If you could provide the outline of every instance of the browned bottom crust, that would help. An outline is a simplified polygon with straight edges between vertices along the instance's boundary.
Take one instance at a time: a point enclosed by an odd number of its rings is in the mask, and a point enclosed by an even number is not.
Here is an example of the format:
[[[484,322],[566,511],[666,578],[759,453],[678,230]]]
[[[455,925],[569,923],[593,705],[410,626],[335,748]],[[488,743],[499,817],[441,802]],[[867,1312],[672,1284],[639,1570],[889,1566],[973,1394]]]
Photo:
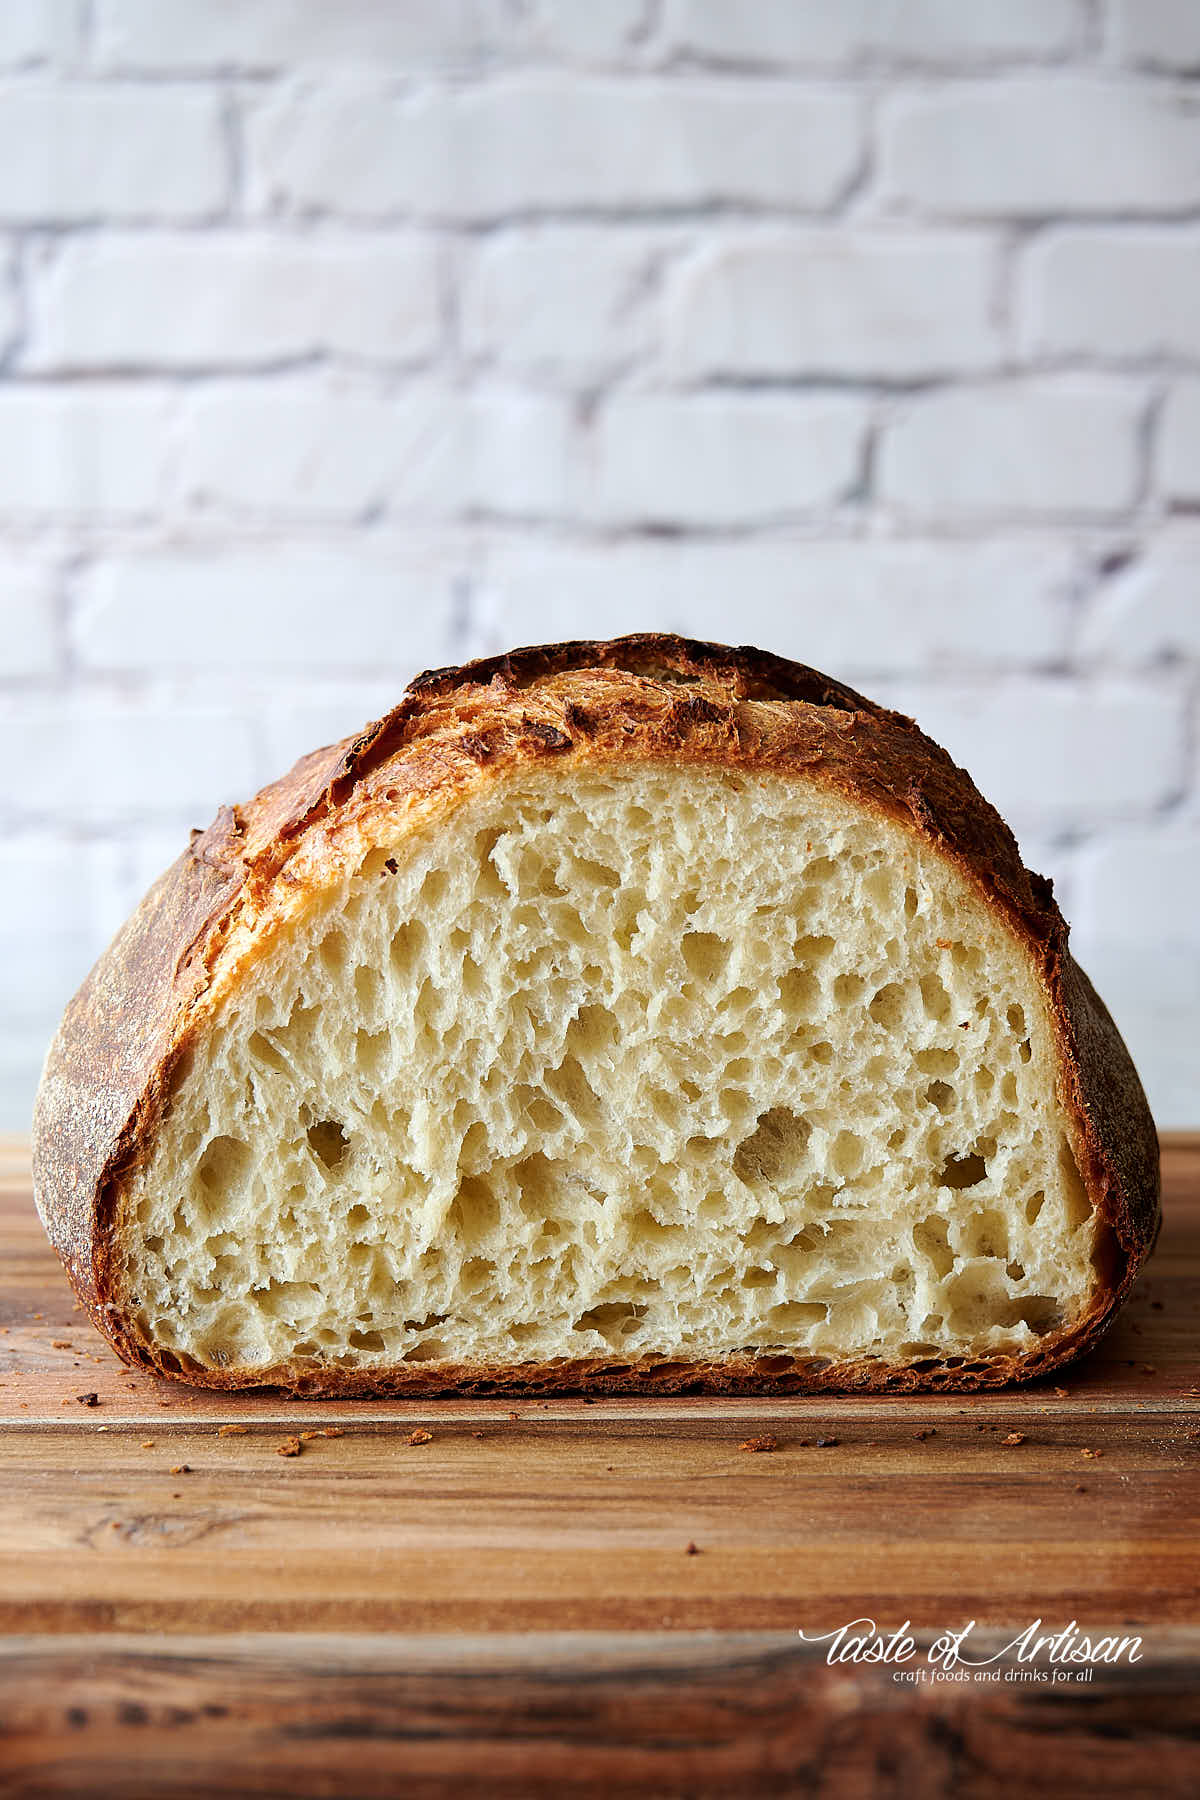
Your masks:
[[[1032,1352],[971,1359],[954,1357],[896,1364],[870,1357],[851,1361],[778,1353],[740,1353],[709,1360],[670,1359],[666,1357],[565,1359],[504,1365],[460,1364],[358,1370],[302,1364],[278,1365],[266,1371],[206,1370],[158,1351],[150,1353],[158,1373],[184,1379],[198,1386],[227,1390],[271,1390],[288,1398],[315,1399],[429,1398],[474,1395],[536,1396],[581,1394],[641,1396],[697,1394],[765,1397],[810,1392],[970,1392],[1038,1379],[1091,1346],[1109,1323],[1107,1319]]]

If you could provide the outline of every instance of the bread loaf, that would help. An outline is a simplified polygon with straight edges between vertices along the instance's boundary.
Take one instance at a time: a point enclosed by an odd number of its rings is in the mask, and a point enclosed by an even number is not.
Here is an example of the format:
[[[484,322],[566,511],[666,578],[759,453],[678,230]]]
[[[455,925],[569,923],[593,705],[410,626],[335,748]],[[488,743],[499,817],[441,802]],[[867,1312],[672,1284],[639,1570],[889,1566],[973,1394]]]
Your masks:
[[[345,743],[312,754],[247,805],[224,809],[156,883],[72,1000],[49,1053],[35,1109],[35,1177],[40,1214],[90,1315],[126,1361],[214,1388],[273,1384],[295,1395],[577,1390],[622,1391],[979,1388],[1055,1369],[1096,1341],[1150,1250],[1159,1220],[1157,1137],[1134,1067],[1110,1016],[1073,960],[1049,883],[1025,870],[1010,832],[957,766],[909,720],[808,668],[751,650],[648,636],[537,648],[419,677],[395,711]]]

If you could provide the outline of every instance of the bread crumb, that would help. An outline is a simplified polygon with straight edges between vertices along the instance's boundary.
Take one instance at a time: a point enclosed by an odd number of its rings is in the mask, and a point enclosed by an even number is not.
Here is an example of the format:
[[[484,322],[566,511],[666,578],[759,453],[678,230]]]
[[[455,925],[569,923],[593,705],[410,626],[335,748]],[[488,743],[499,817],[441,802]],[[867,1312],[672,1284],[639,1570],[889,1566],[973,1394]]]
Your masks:
[[[142,1449],[150,1449],[156,1447],[156,1440],[142,1440],[140,1446]]]
[[[1004,1446],[1016,1446],[1026,1442],[1026,1434],[1014,1431],[1008,1433],[1001,1441]]]
[[[923,1427],[914,1432],[914,1437],[918,1440],[925,1440],[937,1434],[936,1428],[928,1427]]]
[[[221,1426],[216,1434],[220,1437],[225,1437],[248,1434],[248,1427],[242,1424],[230,1423]]]
[[[836,1447],[840,1444],[840,1440],[835,1437],[819,1437],[816,1441],[816,1447]]]
[[[1157,1374],[1157,1366],[1149,1363],[1144,1363],[1141,1367],[1142,1372],[1147,1375],[1153,1375]]]
[[[293,1436],[280,1445],[276,1447],[276,1453],[285,1457],[299,1456],[303,1450],[299,1438]]]
[[[69,1340],[51,1340],[51,1347],[58,1350],[70,1350],[74,1347]]]
[[[742,1441],[738,1446],[740,1451],[752,1453],[769,1453],[778,1450],[778,1438],[772,1434],[766,1434],[761,1436]]]
[[[80,1403],[89,1407],[94,1407],[100,1404],[99,1394],[95,1391],[90,1391],[85,1393],[77,1394],[74,1398]]]
[[[171,1474],[176,1476],[191,1472],[190,1466],[185,1463],[171,1466],[169,1470]]]
[[[946,950],[953,948],[952,940],[941,938],[936,939],[936,945],[939,949]]]
[[[685,1554],[690,1555],[688,1556],[700,1554],[698,1547],[694,1541],[689,1541],[685,1548]]]
[[[483,1431],[476,1431],[472,1433],[473,1438],[481,1440],[483,1439],[485,1435]]]
[[[1150,1303],[1151,1309],[1158,1311],[1164,1311],[1164,1303],[1160,1300],[1152,1300]]]
[[[1081,1456],[1090,1459],[1098,1459],[1102,1457],[1104,1453],[1103,1449],[1097,1448],[1086,1447],[1081,1450]]]
[[[410,1433],[407,1441],[410,1446],[422,1445],[433,1440],[433,1434],[424,1428],[417,1428]]]
[[[1069,1392],[1066,1388],[1055,1386],[1052,1391],[1057,1398],[1064,1399],[1069,1397]]]
[[[1087,1491],[1086,1486],[1082,1483],[1077,1483],[1075,1486],[1075,1492],[1080,1493],[1084,1493]]]

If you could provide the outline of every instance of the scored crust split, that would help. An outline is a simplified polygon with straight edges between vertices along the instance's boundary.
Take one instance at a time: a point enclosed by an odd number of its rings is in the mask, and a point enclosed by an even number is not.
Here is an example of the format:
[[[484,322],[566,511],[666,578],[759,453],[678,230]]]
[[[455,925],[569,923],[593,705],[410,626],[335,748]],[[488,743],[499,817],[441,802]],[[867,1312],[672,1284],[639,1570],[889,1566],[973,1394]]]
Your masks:
[[[1110,1016],[1071,956],[1050,883],[1024,869],[1011,833],[960,768],[910,721],[809,668],[763,653],[660,635],[534,648],[418,677],[393,713],[337,746],[315,752],[245,806],[225,808],[154,885],[69,1005],[48,1057],[35,1109],[35,1187],[42,1220],[92,1318],[126,1361],[212,1387],[278,1386],[294,1394],[979,1388],[1050,1371],[1094,1343],[1128,1292],[1159,1227],[1158,1140],[1136,1072]]]

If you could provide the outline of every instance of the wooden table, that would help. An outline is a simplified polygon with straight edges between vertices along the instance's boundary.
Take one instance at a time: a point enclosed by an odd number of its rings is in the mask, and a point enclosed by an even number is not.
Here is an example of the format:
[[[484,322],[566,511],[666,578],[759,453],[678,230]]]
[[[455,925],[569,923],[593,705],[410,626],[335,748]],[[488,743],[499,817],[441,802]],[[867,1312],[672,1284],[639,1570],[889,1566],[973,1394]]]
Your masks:
[[[1097,1352],[1053,1384],[976,1397],[344,1402],[213,1396],[125,1370],[78,1312],[32,1208],[25,1146],[0,1147],[0,1794],[381,1794],[954,1795],[1170,1794],[1200,1792],[1200,1138],[1177,1138],[1164,1146],[1166,1221],[1156,1256],[1123,1318]],[[1094,1665],[1090,1680],[1037,1681],[1007,1644],[1037,1619],[1044,1627],[1142,1636],[1141,1661]],[[890,1631],[911,1621],[917,1679],[882,1664],[826,1663],[828,1645],[802,1641],[862,1615]],[[942,1680],[926,1656],[940,1634],[975,1620],[970,1653],[1003,1652],[988,1673]],[[276,1453],[295,1434],[327,1429],[289,1457]],[[779,1441],[771,1454],[739,1447],[769,1433]]]

